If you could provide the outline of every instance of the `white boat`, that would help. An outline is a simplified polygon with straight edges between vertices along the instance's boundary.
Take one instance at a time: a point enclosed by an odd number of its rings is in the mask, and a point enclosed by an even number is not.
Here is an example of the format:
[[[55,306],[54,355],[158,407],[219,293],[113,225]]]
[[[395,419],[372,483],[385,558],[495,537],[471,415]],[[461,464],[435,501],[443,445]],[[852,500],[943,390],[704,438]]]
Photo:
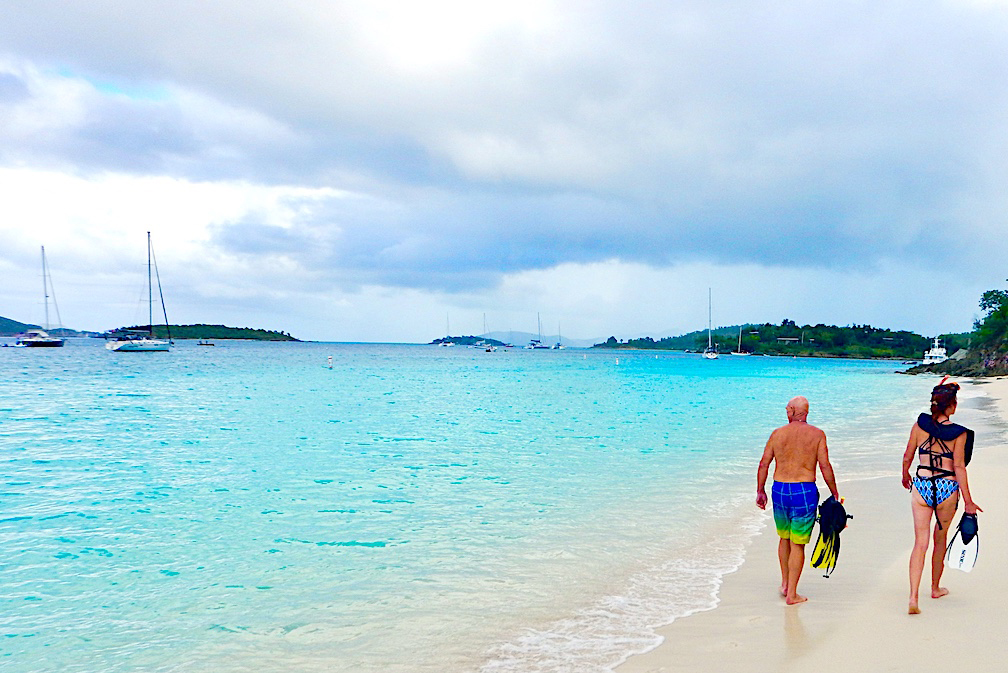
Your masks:
[[[65,344],[63,339],[49,335],[46,331],[39,329],[31,329],[18,336],[15,346],[20,347],[61,347]]]
[[[558,340],[552,348],[555,350],[559,350],[567,348],[562,344],[562,338],[561,334],[560,325],[558,321]]]
[[[438,347],[454,347],[455,343],[451,340],[450,333],[450,316],[446,313],[446,337],[438,343]]]
[[[716,346],[714,346],[712,342],[711,323],[711,290],[709,287],[709,309],[708,332],[708,344],[703,353],[702,358],[710,360],[717,359],[719,356]]]
[[[533,350],[542,349],[551,349],[551,347],[542,343],[542,334],[541,319],[539,314],[537,314],[539,339],[530,339],[529,344],[525,346],[525,349]]]
[[[948,358],[947,351],[945,347],[941,345],[939,337],[935,337],[931,348],[923,354],[923,365],[934,364],[945,362]]]
[[[154,337],[153,324],[153,306],[151,265],[152,261],[152,249],[150,232],[147,231],[148,267],[149,322],[146,331],[140,330],[124,330],[117,333],[106,345],[107,349],[114,352],[168,352],[173,343],[170,337],[170,332],[158,273],[157,279],[168,339],[158,339]],[[156,273],[156,262],[154,268]]]
[[[485,352],[492,353],[497,351],[497,346],[493,343],[488,331],[485,312],[483,315],[484,329],[484,337],[481,341],[480,346],[484,348]]]
[[[732,352],[731,355],[736,356],[747,356],[751,354],[747,352],[743,352],[741,348],[742,330],[742,326],[740,326],[739,337],[737,351]]]
[[[45,320],[44,329],[29,329],[19,336],[15,345],[19,347],[64,347],[64,339],[52,336],[45,330],[50,329],[49,322],[49,304],[51,280],[49,276],[45,254],[43,245],[41,251]],[[54,293],[53,294],[53,303],[57,313],[57,320],[60,320]]]

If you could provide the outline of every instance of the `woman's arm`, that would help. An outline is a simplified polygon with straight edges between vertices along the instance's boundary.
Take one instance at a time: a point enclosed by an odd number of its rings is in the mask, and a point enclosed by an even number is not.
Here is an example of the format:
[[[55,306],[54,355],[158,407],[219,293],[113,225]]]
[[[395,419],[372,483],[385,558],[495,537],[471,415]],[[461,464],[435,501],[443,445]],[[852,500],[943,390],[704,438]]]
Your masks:
[[[965,462],[965,453],[966,433],[962,433],[953,443],[953,457],[955,474],[964,503],[964,511],[968,514],[974,514],[979,511],[983,511],[972,499],[968,484],[967,472]]]
[[[916,422],[911,430],[906,449],[903,456],[903,464],[902,484],[905,489],[910,490],[912,482],[910,472],[910,468],[913,462],[918,444],[917,444],[915,435],[917,434],[918,428]]]

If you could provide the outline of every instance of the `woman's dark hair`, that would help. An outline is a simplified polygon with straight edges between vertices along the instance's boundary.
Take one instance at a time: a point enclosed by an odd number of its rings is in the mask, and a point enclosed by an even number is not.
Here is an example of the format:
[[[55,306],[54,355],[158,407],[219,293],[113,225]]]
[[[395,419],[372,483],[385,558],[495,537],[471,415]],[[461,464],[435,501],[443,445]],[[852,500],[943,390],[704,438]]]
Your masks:
[[[933,419],[937,421],[937,417],[947,411],[950,407],[956,403],[956,395],[960,388],[959,384],[955,382],[945,383],[948,377],[944,377],[938,385],[933,388],[931,396],[931,415]]]

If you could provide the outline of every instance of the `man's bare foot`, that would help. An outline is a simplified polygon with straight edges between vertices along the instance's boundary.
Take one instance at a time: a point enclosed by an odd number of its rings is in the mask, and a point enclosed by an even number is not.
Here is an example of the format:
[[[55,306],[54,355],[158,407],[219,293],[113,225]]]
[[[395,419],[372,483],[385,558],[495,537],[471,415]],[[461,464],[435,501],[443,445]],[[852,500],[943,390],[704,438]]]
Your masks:
[[[922,614],[916,602],[910,602],[908,609],[908,614],[912,615],[917,614]]]
[[[942,587],[936,588],[938,589],[933,589],[931,595],[933,599],[936,599],[944,596],[948,594],[949,590]]]
[[[786,603],[789,605],[793,605],[805,602],[809,599],[806,597],[801,595],[795,594],[794,598],[786,597]]]

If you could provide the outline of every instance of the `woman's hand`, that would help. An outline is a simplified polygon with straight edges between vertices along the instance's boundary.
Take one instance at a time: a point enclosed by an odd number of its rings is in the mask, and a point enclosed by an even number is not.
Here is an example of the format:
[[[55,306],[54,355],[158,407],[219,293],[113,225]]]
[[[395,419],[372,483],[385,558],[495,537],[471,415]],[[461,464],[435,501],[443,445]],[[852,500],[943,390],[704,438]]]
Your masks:
[[[973,502],[965,503],[964,509],[965,513],[974,515],[978,512],[983,512],[983,510]]]
[[[909,472],[904,472],[902,479],[902,483],[903,487],[907,490],[911,490],[912,479]]]

